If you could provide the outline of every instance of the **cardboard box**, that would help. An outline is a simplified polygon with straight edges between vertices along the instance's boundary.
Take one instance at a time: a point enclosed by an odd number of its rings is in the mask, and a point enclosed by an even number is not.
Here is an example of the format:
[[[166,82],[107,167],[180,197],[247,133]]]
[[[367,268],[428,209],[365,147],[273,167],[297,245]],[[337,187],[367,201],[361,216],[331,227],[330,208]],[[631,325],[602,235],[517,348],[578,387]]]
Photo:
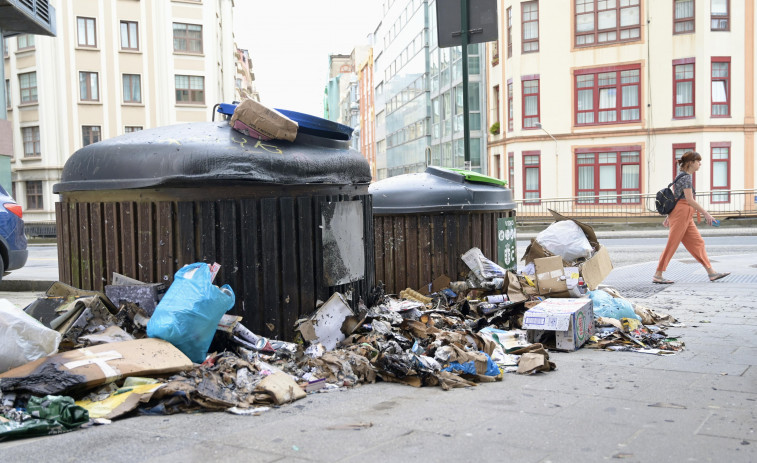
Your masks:
[[[596,251],[588,260],[578,263],[579,272],[589,290],[595,290],[609,274],[613,268],[607,249],[597,241],[596,235],[592,227],[581,222],[565,217],[554,211],[550,210],[557,222],[564,220],[572,220],[582,229],[590,244]],[[562,261],[561,256],[555,256],[533,239],[522,257],[526,264],[534,261],[535,267],[537,260],[547,257],[554,257],[561,262],[563,267],[569,267],[572,263]],[[551,291],[546,294],[539,290],[540,295],[555,297],[569,297],[553,295],[567,290],[567,285],[554,287],[548,283],[546,287]],[[542,262],[542,268],[549,272],[557,269],[546,270],[556,265],[554,260],[547,265]],[[537,267],[536,273],[538,278],[539,271]]]
[[[526,329],[529,342],[538,342],[542,334],[548,331],[555,332],[555,342],[553,346],[548,344],[544,347],[567,351],[574,351],[581,347],[594,332],[594,318],[592,302],[590,298],[570,298],[566,299],[550,298],[525,312],[522,327]]]

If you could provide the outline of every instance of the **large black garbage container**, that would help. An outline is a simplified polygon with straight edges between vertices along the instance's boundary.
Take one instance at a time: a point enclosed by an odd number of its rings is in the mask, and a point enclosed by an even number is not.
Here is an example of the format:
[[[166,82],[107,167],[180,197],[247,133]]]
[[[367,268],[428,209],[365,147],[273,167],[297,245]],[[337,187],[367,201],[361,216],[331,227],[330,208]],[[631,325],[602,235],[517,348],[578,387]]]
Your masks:
[[[470,270],[459,257],[473,247],[478,247],[487,258],[497,263],[497,219],[515,216],[515,206],[511,190],[505,187],[501,181],[469,172],[428,166],[424,173],[408,174],[392,177],[373,183],[369,189],[373,197],[375,259],[376,265],[376,281],[385,283],[387,292],[396,293],[406,288],[419,289],[443,274],[455,280]]]
[[[243,316],[243,325],[262,335],[291,340],[294,334],[292,327],[298,317],[314,310],[318,299],[325,301],[336,290],[350,297],[354,307],[361,298],[365,301],[374,280],[371,195],[367,191],[371,176],[368,162],[357,152],[350,149],[347,141],[299,133],[295,142],[258,140],[234,131],[224,121],[175,125],[128,134],[81,148],[68,160],[54,192],[61,196],[56,208],[60,281],[84,289],[102,290],[115,272],[146,282],[171,282],[175,271],[187,264],[199,261],[222,264],[215,284],[229,284],[236,292],[236,304],[230,313]]]

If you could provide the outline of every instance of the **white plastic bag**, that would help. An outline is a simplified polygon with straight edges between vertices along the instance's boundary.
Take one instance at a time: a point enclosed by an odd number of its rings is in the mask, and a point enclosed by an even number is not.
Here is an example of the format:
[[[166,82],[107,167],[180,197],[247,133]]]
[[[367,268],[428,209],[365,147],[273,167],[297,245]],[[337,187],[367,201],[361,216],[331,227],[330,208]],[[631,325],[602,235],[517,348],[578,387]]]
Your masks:
[[[543,247],[554,254],[562,257],[565,262],[573,262],[580,258],[587,258],[591,256],[592,248],[582,229],[574,222],[570,220],[563,220],[551,224],[548,228],[537,234],[536,241]]]
[[[0,374],[11,369],[56,352],[61,341],[61,334],[54,330],[47,328],[6,299],[0,299]]]

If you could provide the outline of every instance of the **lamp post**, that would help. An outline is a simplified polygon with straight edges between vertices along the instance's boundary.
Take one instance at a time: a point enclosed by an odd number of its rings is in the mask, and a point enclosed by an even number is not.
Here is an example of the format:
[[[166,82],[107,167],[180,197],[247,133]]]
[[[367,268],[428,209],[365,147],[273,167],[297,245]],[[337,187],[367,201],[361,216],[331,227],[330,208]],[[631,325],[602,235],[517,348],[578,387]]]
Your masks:
[[[555,143],[555,160],[556,168],[559,169],[559,162],[558,143],[554,136],[545,129],[540,122],[536,122],[534,126],[544,131]],[[560,174],[559,176],[559,170],[555,177],[555,182],[556,192],[555,196],[559,196],[559,182]]]

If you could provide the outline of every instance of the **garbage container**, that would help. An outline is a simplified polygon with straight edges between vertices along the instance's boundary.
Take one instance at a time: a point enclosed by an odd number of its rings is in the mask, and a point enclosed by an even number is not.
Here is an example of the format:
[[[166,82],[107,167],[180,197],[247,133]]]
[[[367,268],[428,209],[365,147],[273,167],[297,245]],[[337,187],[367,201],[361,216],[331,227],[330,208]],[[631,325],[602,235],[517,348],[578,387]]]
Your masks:
[[[301,316],[314,310],[317,302],[338,291],[346,295],[355,307],[361,298],[365,301],[374,280],[371,197],[367,190],[371,177],[369,165],[359,153],[349,148],[349,127],[308,116],[322,127],[338,126],[330,139],[328,129],[317,136],[299,131],[295,142],[256,140],[231,129],[226,121],[181,124],[131,133],[90,145],[76,151],[64,165],[61,181],[52,190],[61,196],[56,208],[60,280],[81,289],[101,290],[112,281],[113,271],[146,282],[171,282],[175,271],[192,261],[222,264],[214,283],[231,285],[236,294],[236,304],[230,313],[242,316],[244,326],[264,336],[293,339],[293,323]]]
[[[515,217],[515,205],[511,192],[502,181],[467,171],[434,167],[428,167],[424,173],[408,174],[392,177],[374,183],[368,188],[373,197],[374,233],[376,280],[384,283],[388,293],[396,293],[408,287],[418,289],[444,274],[455,281],[469,270],[459,257],[473,247],[478,247],[487,258],[497,263],[497,222],[499,218]]]

